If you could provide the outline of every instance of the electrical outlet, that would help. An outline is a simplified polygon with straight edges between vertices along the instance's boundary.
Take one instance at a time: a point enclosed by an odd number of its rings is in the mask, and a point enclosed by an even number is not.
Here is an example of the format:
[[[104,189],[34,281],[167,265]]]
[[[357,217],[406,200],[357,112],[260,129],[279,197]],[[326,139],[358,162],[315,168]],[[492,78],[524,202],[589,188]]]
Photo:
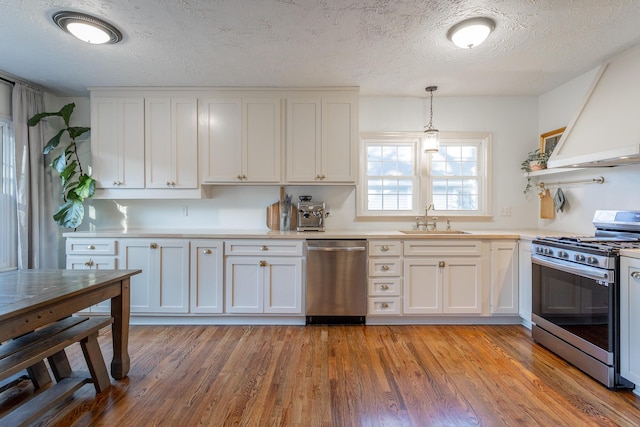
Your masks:
[[[501,210],[501,216],[511,216],[511,207],[502,207]]]

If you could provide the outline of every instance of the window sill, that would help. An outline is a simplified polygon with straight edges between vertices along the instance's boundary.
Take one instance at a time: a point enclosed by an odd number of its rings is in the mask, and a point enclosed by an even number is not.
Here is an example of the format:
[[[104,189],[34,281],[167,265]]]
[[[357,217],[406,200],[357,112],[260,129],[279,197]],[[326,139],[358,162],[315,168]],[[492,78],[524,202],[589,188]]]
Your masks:
[[[494,215],[459,215],[442,213],[442,214],[437,213],[429,214],[429,217],[436,217],[445,221],[447,219],[472,222],[476,221],[480,222],[491,221],[494,219]],[[397,222],[410,221],[414,223],[417,215],[412,215],[357,215],[355,219],[358,221],[399,221]]]

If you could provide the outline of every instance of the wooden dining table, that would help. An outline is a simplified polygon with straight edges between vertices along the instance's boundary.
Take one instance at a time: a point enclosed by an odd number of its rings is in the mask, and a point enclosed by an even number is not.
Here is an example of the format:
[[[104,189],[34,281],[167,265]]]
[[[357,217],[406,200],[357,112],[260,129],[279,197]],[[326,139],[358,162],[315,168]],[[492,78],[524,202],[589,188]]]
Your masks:
[[[141,270],[46,270],[18,270],[0,273],[0,343],[19,336],[88,308],[107,299],[111,299],[112,333],[113,357],[110,368],[113,379],[121,379],[127,376],[130,366],[130,358],[128,352],[128,345],[130,310],[130,277],[141,272]]]

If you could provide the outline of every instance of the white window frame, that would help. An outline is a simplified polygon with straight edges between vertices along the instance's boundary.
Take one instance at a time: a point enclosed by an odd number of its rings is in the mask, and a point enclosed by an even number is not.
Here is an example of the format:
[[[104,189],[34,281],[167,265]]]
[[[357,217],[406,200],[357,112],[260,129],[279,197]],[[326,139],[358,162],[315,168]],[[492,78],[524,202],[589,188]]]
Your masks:
[[[0,233],[3,237],[0,240],[0,271],[16,270],[17,266],[17,223],[15,174],[13,133],[12,124],[10,120],[0,117],[0,167],[1,171],[0,176],[0,215],[3,219],[0,223]]]
[[[431,177],[430,155],[422,151],[420,144],[422,137],[422,132],[376,132],[374,133],[361,133],[360,177],[360,181],[357,189],[357,217],[361,219],[374,219],[379,220],[390,219],[413,219],[417,216],[425,216],[425,208],[431,201],[431,180],[444,177]],[[415,163],[419,172],[415,204],[413,211],[368,211],[367,206],[367,156],[366,146],[369,141],[392,142],[415,141],[417,149]],[[492,136],[491,132],[440,132],[440,145],[472,145],[478,147],[478,169],[477,174],[479,194],[478,199],[478,210],[474,211],[441,210],[429,211],[430,215],[463,219],[471,219],[480,220],[493,218],[492,209],[492,185],[491,174]]]

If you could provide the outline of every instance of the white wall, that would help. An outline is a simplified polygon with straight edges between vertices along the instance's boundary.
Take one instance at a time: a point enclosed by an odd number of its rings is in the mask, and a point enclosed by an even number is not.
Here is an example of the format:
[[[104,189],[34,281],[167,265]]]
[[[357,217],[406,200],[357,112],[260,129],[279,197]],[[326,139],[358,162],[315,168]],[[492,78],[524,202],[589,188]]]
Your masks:
[[[535,200],[525,198],[522,193],[525,183],[519,169],[521,159],[529,151],[528,146],[537,142],[537,97],[489,97],[443,98],[435,97],[434,102],[434,125],[442,131],[487,131],[493,133],[493,186],[494,196],[493,210],[498,213],[503,206],[511,208],[512,215],[507,217],[496,216],[493,221],[454,223],[455,228],[491,229],[502,228],[531,228],[536,226],[536,219],[532,207]],[[266,229],[265,208],[278,199],[279,186],[212,186],[209,200],[121,200],[115,201],[93,200],[88,212],[89,219],[83,228],[101,229],[108,228],[149,229],[188,228],[193,229],[214,228],[235,229],[239,228]],[[360,102],[360,131],[421,131],[426,123],[428,112],[428,98],[361,97]],[[414,221],[410,219],[399,221],[356,221],[355,189],[351,186],[290,186],[285,190],[297,200],[297,196],[307,194],[327,203],[331,214],[326,227],[331,230],[360,229],[396,230],[409,228]],[[182,209],[188,207],[188,216],[182,216]]]
[[[640,193],[636,189],[640,182],[640,165],[633,165],[608,168],[593,168],[553,175],[539,177],[538,181],[554,183],[581,180],[589,180],[601,176],[605,178],[605,184],[560,184],[567,201],[567,210],[557,213],[554,220],[538,220],[539,227],[557,231],[589,234],[593,233],[592,221],[595,210],[602,209],[619,209],[640,210]],[[542,133],[565,126],[572,121],[582,104],[583,99],[595,76],[597,70],[594,69],[541,96],[539,100],[539,120],[538,131]],[[556,190],[557,185],[551,188],[552,195]]]

